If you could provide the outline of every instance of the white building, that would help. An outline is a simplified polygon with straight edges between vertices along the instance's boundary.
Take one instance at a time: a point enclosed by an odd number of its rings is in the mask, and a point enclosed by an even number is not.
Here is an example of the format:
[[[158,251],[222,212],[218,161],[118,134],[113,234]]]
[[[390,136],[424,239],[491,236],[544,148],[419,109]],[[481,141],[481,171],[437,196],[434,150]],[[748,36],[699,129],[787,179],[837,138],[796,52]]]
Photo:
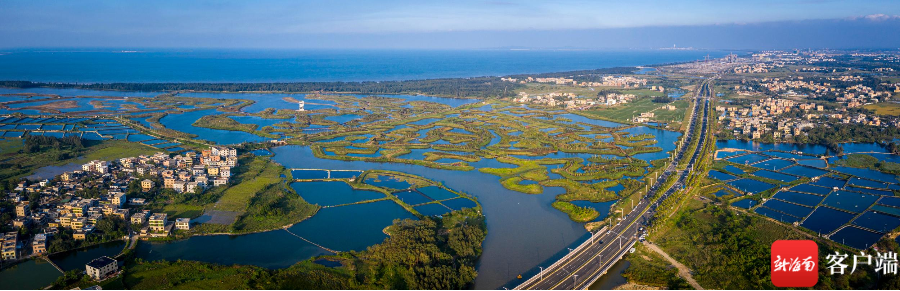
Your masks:
[[[106,256],[104,256],[93,260],[86,265],[86,271],[89,276],[93,279],[98,281],[108,276],[117,272],[118,268],[117,261],[113,259]]]

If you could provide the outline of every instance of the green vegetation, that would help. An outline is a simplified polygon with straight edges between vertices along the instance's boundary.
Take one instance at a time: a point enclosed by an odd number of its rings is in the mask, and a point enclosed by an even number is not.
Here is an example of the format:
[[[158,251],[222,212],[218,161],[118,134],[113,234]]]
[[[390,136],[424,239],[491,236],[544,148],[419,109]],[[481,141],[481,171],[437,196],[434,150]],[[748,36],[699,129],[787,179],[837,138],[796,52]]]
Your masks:
[[[137,91],[171,91],[182,90],[205,91],[228,91],[232,92],[251,91],[280,92],[326,92],[376,94],[424,94],[448,97],[477,97],[514,96],[514,89],[520,85],[501,81],[499,77],[477,77],[471,78],[436,79],[399,81],[335,82],[303,82],[281,83],[111,83],[77,84],[45,83],[22,81],[0,81],[0,87],[9,87],[28,88],[39,87]]]
[[[123,280],[124,285],[129,289],[228,289],[232,290],[243,289],[266,289],[255,279],[267,274],[265,269],[253,266],[221,266],[212,264],[190,261],[182,261],[172,262],[162,261],[146,262],[138,260],[127,268]]]
[[[369,247],[366,251],[345,253],[325,258],[341,262],[342,267],[330,268],[306,260],[286,269],[270,270],[252,266],[226,266],[190,261],[167,262],[163,261],[146,262],[140,259],[130,260],[126,263],[123,285],[128,289],[379,289],[460,289],[469,288],[477,275],[474,268],[481,251],[481,245],[486,233],[484,218],[476,208],[451,212],[442,219],[425,218],[421,220],[397,220],[390,228],[391,235],[383,243]]]
[[[584,111],[584,114],[590,117],[628,123],[631,122],[633,117],[640,116],[641,113],[653,111],[657,116],[650,119],[660,122],[670,123],[677,122],[686,114],[685,110],[688,106],[686,101],[676,101],[671,104],[677,108],[671,111],[662,109],[656,109],[663,106],[664,104],[653,102],[654,98],[646,98],[638,98],[628,103],[602,108],[598,108]]]
[[[523,193],[530,194],[540,194],[544,191],[540,184],[521,184],[524,178],[520,177],[511,177],[500,180],[500,182],[505,188]]]
[[[310,204],[305,201],[291,188],[284,184],[270,184],[263,190],[257,193],[251,200],[244,214],[240,215],[232,228],[239,233],[273,229],[297,223],[311,216],[318,210],[317,206]]]
[[[232,185],[222,191],[219,199],[214,204],[206,206],[206,210],[213,210],[233,212],[238,213],[237,221],[230,227],[233,233],[242,233],[273,229],[296,223],[312,215],[317,211],[318,207],[307,203],[289,187],[284,184],[284,180],[280,176],[287,171],[281,166],[264,157],[243,157],[239,162],[238,173],[233,179]]]
[[[776,240],[791,239],[816,239],[820,247],[820,257],[833,253],[835,249],[832,243],[822,240],[786,225],[758,216],[712,204],[706,204],[698,200],[690,199],[687,206],[678,211],[676,215],[670,219],[663,220],[651,230],[651,240],[666,251],[671,256],[694,271],[693,277],[705,288],[716,289],[774,289],[769,278],[770,254],[769,246]],[[897,276],[889,276],[874,280],[871,268],[851,275],[829,275],[825,265],[820,264],[820,279],[816,289],[866,289],[879,288],[896,289],[900,280]],[[659,278],[668,278],[668,272],[657,265],[641,263],[632,265],[626,273],[632,279],[652,285],[661,285]]]
[[[658,254],[642,244],[635,244],[635,253],[630,254],[630,265],[622,275],[631,282],[640,282],[640,284],[664,288],[670,290],[675,290],[692,289],[683,278],[678,276],[678,269],[672,268],[668,262]]]
[[[841,159],[836,161],[834,165],[842,166],[860,168],[867,168],[896,175],[900,175],[900,163],[881,161],[871,155],[863,154],[851,154],[845,156]]]
[[[869,104],[862,107],[873,112],[877,115],[888,116],[900,116],[900,104],[884,102],[879,102],[881,103]]]
[[[277,135],[271,134],[261,130],[258,130],[259,125],[255,124],[246,124],[240,123],[229,117],[226,115],[222,114],[220,115],[207,115],[202,117],[195,122],[194,122],[193,126],[206,128],[235,131],[240,131],[258,135],[264,137],[276,139],[280,137]]]
[[[556,201],[552,203],[553,207],[569,215],[570,219],[577,222],[587,222],[593,220],[599,216],[599,212],[595,209],[590,207],[583,207],[577,206],[569,202],[563,201]]]

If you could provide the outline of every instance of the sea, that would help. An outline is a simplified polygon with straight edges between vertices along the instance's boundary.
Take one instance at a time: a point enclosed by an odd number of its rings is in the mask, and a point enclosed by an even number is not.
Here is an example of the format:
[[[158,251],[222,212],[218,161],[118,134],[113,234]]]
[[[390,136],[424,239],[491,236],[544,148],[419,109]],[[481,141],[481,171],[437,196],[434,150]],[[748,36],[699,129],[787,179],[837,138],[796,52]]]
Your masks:
[[[690,50],[425,50],[248,50],[226,49],[8,49],[0,52],[0,80],[79,83],[102,83],[125,82],[133,83],[172,82],[302,82],[325,81],[382,81],[470,77],[553,72],[692,61],[710,57],[722,57],[729,53],[724,51]]]

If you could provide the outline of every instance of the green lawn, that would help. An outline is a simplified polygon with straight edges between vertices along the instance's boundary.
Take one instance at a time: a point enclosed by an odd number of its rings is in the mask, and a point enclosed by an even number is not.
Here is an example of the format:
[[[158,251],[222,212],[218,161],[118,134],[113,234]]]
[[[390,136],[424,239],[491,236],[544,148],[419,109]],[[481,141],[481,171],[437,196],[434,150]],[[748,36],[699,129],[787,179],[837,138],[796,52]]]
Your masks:
[[[249,160],[248,165],[240,165],[242,173],[233,178],[238,183],[227,189],[219,200],[212,208],[216,210],[241,212],[245,211],[250,201],[256,194],[261,192],[269,185],[281,182],[280,176],[283,168],[270,165],[267,159],[255,158]]]
[[[96,160],[104,160],[108,161],[128,157],[135,157],[141,155],[152,155],[158,152],[163,152],[165,151],[138,143],[119,140],[111,140],[109,141],[104,141],[101,146],[95,149],[93,148],[83,156],[81,160],[85,161]]]
[[[592,115],[607,119],[628,122],[630,122],[634,116],[638,116],[644,112],[648,112],[656,108],[663,106],[665,104],[657,103],[653,103],[651,98],[641,98],[625,104],[608,107],[603,107],[584,111],[587,115]]]
[[[900,104],[892,103],[878,103],[874,104],[865,105],[864,108],[870,110],[874,111],[875,115],[892,116],[900,116]]]
[[[156,261],[152,262],[140,262],[128,268],[123,281],[126,288],[131,289],[219,289],[226,290],[249,289],[264,289],[257,280],[268,277],[268,273],[262,268],[251,266],[228,266],[216,265],[192,261],[169,262],[165,261]]]

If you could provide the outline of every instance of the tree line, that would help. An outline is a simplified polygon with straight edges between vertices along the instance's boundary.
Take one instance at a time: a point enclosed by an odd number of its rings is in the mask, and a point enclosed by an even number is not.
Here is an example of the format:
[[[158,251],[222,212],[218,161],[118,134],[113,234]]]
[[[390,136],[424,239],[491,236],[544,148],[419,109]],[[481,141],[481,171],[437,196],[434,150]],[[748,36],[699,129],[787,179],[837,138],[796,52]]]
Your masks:
[[[143,91],[175,91],[182,90],[205,91],[227,91],[231,92],[246,91],[313,92],[348,92],[366,94],[422,94],[461,98],[468,97],[508,97],[515,96],[516,91],[525,85],[501,81],[499,77],[474,77],[472,78],[454,78],[399,81],[334,82],[293,82],[271,83],[95,83],[89,84],[67,83],[47,83],[24,81],[0,81],[0,87],[27,88],[45,87],[50,88],[73,88],[78,89],[101,90]]]

